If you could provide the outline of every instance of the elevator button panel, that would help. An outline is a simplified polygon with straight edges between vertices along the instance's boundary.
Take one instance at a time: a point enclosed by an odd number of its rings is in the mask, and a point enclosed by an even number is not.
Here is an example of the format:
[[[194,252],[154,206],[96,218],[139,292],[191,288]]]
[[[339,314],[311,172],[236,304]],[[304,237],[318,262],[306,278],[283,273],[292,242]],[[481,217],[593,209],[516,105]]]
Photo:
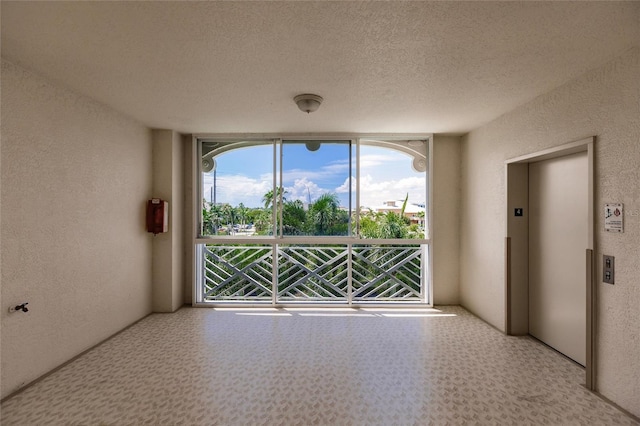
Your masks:
[[[615,274],[615,264],[614,260],[615,260],[614,256],[603,255],[603,283],[614,284]]]

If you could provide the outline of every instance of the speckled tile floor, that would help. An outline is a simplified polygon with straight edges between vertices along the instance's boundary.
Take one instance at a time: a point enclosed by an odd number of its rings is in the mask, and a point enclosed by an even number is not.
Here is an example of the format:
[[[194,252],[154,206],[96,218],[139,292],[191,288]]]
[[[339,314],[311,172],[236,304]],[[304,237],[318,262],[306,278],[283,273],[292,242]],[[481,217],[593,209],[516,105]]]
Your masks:
[[[637,425],[632,419],[583,388],[584,369],[528,337],[506,337],[458,306],[421,310],[221,310],[184,308],[174,314],[156,314],[148,317],[2,404],[2,425],[439,425]]]

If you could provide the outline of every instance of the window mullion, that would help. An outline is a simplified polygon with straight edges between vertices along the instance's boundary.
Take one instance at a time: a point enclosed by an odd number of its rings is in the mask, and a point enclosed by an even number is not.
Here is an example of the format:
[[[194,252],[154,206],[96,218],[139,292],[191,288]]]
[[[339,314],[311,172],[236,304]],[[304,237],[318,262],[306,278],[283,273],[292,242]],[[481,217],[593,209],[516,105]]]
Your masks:
[[[360,183],[361,185],[360,178],[360,138],[356,138],[356,197],[355,216],[356,224],[354,236],[360,239]]]
[[[283,212],[284,208],[283,203],[283,195],[284,191],[283,182],[283,143],[281,139],[279,145],[280,146],[279,177],[279,188],[280,190],[278,196],[278,208],[280,208],[276,210],[277,215],[279,210],[279,224],[278,237],[282,237],[284,235],[283,230]],[[275,200],[274,203],[275,206]]]

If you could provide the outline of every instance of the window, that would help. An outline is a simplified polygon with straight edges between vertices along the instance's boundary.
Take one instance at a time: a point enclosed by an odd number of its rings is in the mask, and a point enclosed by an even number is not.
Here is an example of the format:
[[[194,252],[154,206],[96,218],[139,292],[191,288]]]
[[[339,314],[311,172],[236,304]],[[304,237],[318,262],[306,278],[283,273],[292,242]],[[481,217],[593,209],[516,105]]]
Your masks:
[[[372,239],[425,239],[427,195],[426,141],[385,141],[361,139],[358,146],[353,140],[308,140],[202,141],[200,145],[202,154],[200,187],[202,195],[201,237],[227,236],[242,237],[289,236],[348,236]],[[356,172],[359,172],[361,182],[357,184]]]
[[[211,142],[203,141],[200,145],[201,153],[201,175],[200,184],[202,205],[201,207],[200,236],[260,236],[273,234],[273,216],[269,210],[273,203],[274,185],[274,146],[272,141],[258,141],[244,142]]]
[[[310,301],[350,303],[392,301],[427,302],[428,204],[428,138],[407,140],[376,138],[274,138],[264,139],[232,139],[198,138],[200,210],[199,235],[196,244],[198,255],[197,302],[247,301],[277,304]]]

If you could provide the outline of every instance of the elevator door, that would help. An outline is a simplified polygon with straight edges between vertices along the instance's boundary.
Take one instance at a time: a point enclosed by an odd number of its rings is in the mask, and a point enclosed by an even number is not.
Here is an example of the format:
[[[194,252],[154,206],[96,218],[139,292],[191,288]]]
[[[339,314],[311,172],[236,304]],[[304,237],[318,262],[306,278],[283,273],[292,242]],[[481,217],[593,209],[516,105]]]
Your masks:
[[[588,153],[583,152],[529,164],[529,333],[540,340],[584,366],[586,359],[586,279],[585,250],[588,246]]]

